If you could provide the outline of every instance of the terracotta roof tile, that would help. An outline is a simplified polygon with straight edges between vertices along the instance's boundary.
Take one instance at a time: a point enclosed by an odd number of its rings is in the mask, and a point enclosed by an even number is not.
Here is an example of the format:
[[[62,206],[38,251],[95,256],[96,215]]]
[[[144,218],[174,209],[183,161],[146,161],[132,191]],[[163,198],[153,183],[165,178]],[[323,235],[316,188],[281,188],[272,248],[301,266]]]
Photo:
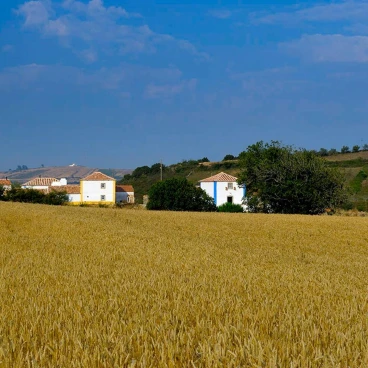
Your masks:
[[[116,192],[134,192],[134,189],[132,185],[116,185]]]
[[[84,181],[115,181],[115,179],[100,172],[95,172],[80,180]]]
[[[52,182],[59,182],[59,180],[55,178],[35,178],[31,180],[22,185],[25,186],[51,186]]]
[[[65,191],[68,194],[80,194],[80,185],[66,185],[62,186],[53,186],[49,188],[51,190],[57,192],[61,192]]]
[[[231,175],[222,172],[208,178],[206,178],[202,180],[199,181],[201,182],[236,182],[237,180],[237,178]]]
[[[10,180],[6,179],[0,179],[0,185],[6,186],[10,186],[11,184]]]

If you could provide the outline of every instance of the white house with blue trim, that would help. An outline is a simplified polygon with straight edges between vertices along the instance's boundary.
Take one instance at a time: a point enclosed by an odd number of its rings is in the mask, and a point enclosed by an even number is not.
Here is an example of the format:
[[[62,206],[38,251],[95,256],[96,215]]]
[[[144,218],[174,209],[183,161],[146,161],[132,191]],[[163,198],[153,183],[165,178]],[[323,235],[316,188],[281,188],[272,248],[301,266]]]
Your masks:
[[[246,210],[246,207],[243,203],[243,198],[246,194],[246,186],[240,186],[237,182],[237,178],[231,175],[222,172],[215,175],[204,179],[199,182],[200,187],[210,196],[214,199],[216,205],[219,206],[225,203],[233,203],[242,205]]]

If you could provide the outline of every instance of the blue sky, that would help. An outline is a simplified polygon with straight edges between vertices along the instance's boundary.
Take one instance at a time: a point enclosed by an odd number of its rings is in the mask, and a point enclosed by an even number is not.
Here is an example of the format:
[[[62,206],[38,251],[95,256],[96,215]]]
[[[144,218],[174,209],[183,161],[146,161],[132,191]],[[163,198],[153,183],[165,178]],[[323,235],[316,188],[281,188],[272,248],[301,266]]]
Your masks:
[[[1,0],[0,5],[0,136],[1,142],[0,171],[24,164],[30,167],[76,164],[97,167],[133,168],[162,160],[167,164],[206,156],[211,160],[220,160],[228,153],[237,154],[256,141],[280,140],[287,144],[313,149],[322,147],[339,149],[344,145],[368,143],[368,1],[301,2],[277,1],[183,1],[179,2],[118,0]]]

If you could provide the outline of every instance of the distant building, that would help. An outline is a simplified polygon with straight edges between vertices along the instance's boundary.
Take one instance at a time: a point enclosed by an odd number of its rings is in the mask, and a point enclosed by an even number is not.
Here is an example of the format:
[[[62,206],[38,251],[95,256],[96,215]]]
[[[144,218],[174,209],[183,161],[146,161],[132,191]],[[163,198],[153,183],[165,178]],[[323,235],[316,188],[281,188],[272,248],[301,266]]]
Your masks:
[[[219,206],[226,203],[230,203],[239,204],[246,208],[246,207],[243,203],[243,198],[246,194],[246,190],[245,186],[239,186],[237,182],[237,178],[231,175],[222,172],[215,175],[204,179],[199,182],[201,188],[206,191],[206,193],[214,199],[216,205]]]
[[[68,185],[65,178],[60,179],[52,178],[35,178],[21,185],[23,189],[36,189],[48,194],[52,191],[61,192],[67,192],[70,204],[78,204],[82,203],[89,204],[115,204],[116,202],[125,203],[134,203],[134,188],[130,185],[116,185],[116,181],[115,179],[100,172],[94,172],[80,181],[80,185]]]
[[[134,190],[133,186],[129,185],[116,185],[116,202],[119,203],[134,203],[135,201],[134,194]]]
[[[7,177],[4,179],[0,179],[0,186],[1,186],[6,190],[10,190],[11,188],[11,182]]]
[[[81,190],[80,188],[81,198],[81,202],[88,204],[97,204],[102,203],[111,204],[116,202],[116,180],[100,172],[94,172],[80,181]]]
[[[50,191],[61,192],[66,192],[68,196],[69,203],[74,204],[80,204],[81,200],[80,187],[80,185],[62,185],[60,186],[53,186],[49,188]]]
[[[47,192],[49,191],[49,187],[56,186],[67,185],[67,181],[65,178],[59,179],[61,180],[54,178],[47,178],[39,177],[31,180],[25,183],[21,186],[21,188],[26,189],[35,189],[42,190]]]

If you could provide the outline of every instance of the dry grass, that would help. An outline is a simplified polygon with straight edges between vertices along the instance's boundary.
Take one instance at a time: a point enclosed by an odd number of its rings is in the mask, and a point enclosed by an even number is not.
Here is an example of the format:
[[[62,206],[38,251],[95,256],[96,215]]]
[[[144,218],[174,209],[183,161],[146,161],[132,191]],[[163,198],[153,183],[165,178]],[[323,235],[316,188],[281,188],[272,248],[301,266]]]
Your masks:
[[[331,161],[346,161],[353,160],[361,158],[367,160],[368,158],[368,151],[362,151],[354,153],[339,154],[325,157],[326,160]]]
[[[368,367],[368,219],[330,216],[315,217],[237,214],[161,213],[93,208],[54,207],[0,203],[0,367]]]

